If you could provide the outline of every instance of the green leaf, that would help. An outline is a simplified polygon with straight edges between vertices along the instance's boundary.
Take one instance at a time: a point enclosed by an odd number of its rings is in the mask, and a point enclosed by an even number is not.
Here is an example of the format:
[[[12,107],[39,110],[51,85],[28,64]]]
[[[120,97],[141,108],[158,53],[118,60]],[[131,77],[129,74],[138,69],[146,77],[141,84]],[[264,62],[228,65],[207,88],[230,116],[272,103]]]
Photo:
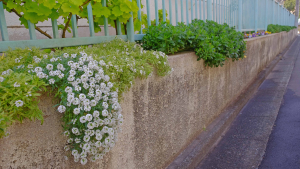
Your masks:
[[[113,14],[117,17],[122,15],[123,13],[123,11],[121,11],[119,6],[116,6],[112,8],[112,14]]]

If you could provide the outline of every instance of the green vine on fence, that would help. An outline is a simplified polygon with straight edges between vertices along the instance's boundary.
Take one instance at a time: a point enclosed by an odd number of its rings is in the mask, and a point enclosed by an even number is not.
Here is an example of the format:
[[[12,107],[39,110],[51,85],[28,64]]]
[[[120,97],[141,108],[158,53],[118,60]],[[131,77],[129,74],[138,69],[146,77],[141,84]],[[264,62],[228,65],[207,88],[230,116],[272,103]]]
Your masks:
[[[77,19],[88,18],[87,6],[90,2],[93,10],[94,20],[94,28],[96,33],[102,31],[100,26],[104,25],[104,15],[108,20],[108,24],[115,28],[117,27],[117,18],[121,23],[121,29],[123,34],[126,34],[126,24],[129,18],[132,16],[130,12],[133,12],[134,23],[136,32],[141,26],[141,22],[137,19],[137,15],[138,9],[136,0],[131,1],[129,0],[106,0],[106,6],[101,5],[103,0],[40,0],[33,1],[31,0],[0,0],[4,3],[4,8],[8,11],[16,14],[21,22],[21,24],[28,28],[27,19],[34,24],[45,21],[49,19],[57,19],[62,16],[63,22],[58,24],[58,29],[62,31],[62,38],[66,38],[66,31],[71,32],[71,23],[70,25],[71,16],[75,14],[77,15]],[[49,38],[53,38],[47,32],[36,26],[36,30]]]

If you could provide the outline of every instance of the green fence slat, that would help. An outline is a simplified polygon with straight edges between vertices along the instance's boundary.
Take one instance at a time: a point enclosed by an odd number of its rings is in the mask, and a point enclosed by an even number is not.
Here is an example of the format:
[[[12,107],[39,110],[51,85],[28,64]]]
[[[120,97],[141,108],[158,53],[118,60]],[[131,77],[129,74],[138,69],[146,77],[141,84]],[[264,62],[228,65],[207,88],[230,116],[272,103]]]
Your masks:
[[[58,27],[57,23],[57,19],[51,19],[52,24],[53,36],[54,39],[58,39],[59,37]]]
[[[183,0],[181,0],[181,6],[180,4],[181,10],[181,22],[184,22],[184,18],[183,9]]]
[[[130,12],[131,16],[129,19],[129,21],[127,23],[127,28],[126,26],[127,30],[127,37],[130,42],[134,42],[134,29],[133,18],[133,14],[134,13]],[[133,1],[131,0],[130,0],[131,2]]]
[[[212,0],[207,0],[207,20],[212,20],[213,19],[212,16]]]
[[[177,6],[178,1],[176,0],[175,1],[175,9],[176,21],[176,25],[178,25],[178,4]]]
[[[89,26],[90,34],[91,37],[95,36],[94,25],[93,16],[91,3],[89,3],[87,7],[88,15]]]
[[[140,0],[135,0],[137,1],[137,5],[139,9],[138,12],[138,18],[140,21],[141,22],[142,22],[141,11],[141,7]],[[141,35],[142,33],[142,26],[139,32]]]
[[[258,29],[258,0],[255,0],[255,10],[254,8],[255,12],[254,14],[255,16],[254,21],[255,19],[254,23],[255,21],[255,27],[254,25],[255,29],[254,27],[256,33]]]
[[[198,6],[197,3],[198,5],[198,0],[195,0],[195,19],[199,19],[198,14],[198,8],[197,10]]]
[[[243,15],[242,10],[242,0],[239,0],[239,4],[238,11],[239,12],[238,19],[238,29],[241,33],[242,31],[242,13]]]
[[[218,13],[218,23],[221,24],[221,9],[220,0],[218,0],[218,11],[217,9]]]
[[[151,26],[151,18],[150,14],[151,16],[150,9],[150,0],[148,0],[146,1],[147,5],[147,19],[148,27]]]
[[[215,21],[215,0],[212,0],[212,20]]]
[[[199,8],[200,18],[198,19],[202,20],[202,10],[203,12],[202,7],[202,3],[201,5],[202,1],[203,0],[200,0],[199,4]]]
[[[121,24],[118,17],[116,21],[117,27],[117,35],[122,35],[121,26]]]
[[[61,47],[78,46],[85,45],[98,44],[102,42],[105,42],[110,41],[116,38],[117,37],[126,41],[128,40],[126,35],[120,35],[116,36],[103,36],[85,37],[69,38],[49,39],[28,40],[12,41],[0,41],[0,52],[4,52],[8,50],[10,48],[14,49],[17,48],[24,48],[28,47],[30,48],[34,47],[43,48],[52,48]]]
[[[266,3],[265,10],[265,31],[267,31],[268,21],[268,0],[265,0],[265,5]]]
[[[109,36],[108,20],[105,16],[104,16],[103,15],[104,24],[104,28],[105,36]],[[102,0],[102,6],[104,7],[108,6],[106,4],[106,0]]]
[[[78,33],[77,22],[76,15],[72,15],[71,19],[72,25],[73,38],[74,36],[75,38],[78,37]]]
[[[194,19],[193,14],[193,0],[190,0],[191,6],[191,20],[193,20]]]
[[[28,26],[30,37],[31,40],[35,40],[36,38],[35,25],[28,20],[27,19]]]
[[[0,5],[0,26],[2,38],[2,41],[9,41],[9,38],[7,28],[6,22],[5,18],[3,4],[1,0]]]
[[[188,4],[188,0],[186,0],[186,25],[189,25],[189,20],[188,7],[189,7]]]
[[[163,22],[166,22],[166,17],[165,4],[165,0],[162,0],[162,6],[163,10],[162,8],[163,12]]]
[[[203,0],[203,14],[204,12],[203,16],[203,20],[206,21],[207,12],[205,11],[207,11],[206,6],[206,0]]]
[[[157,0],[155,0],[155,15],[156,21],[156,25],[159,25],[159,21],[158,8],[158,4]]]
[[[169,0],[169,14],[170,24],[172,24],[172,0]]]

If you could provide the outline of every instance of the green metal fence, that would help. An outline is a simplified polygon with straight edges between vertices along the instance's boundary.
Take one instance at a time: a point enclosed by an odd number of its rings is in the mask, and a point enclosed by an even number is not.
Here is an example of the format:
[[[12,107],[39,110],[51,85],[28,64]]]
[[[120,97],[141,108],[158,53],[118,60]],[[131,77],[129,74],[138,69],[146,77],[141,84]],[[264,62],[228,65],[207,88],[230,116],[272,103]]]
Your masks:
[[[147,24],[151,25],[151,20],[156,19],[156,25],[159,25],[159,16],[158,12],[160,4],[163,11],[163,22],[167,19],[166,10],[168,13],[169,19],[171,24],[176,25],[180,22],[185,22],[185,24],[189,24],[194,19],[209,20],[213,20],[221,24],[226,23],[230,26],[235,27],[239,31],[249,31],[266,30],[268,25],[271,24],[287,25],[292,26],[294,25],[295,16],[276,2],[273,0],[196,0],[154,0],[154,8],[150,4],[153,0],[146,0],[146,4],[143,4],[147,15]],[[144,35],[142,29],[138,32],[134,32],[133,17],[129,19],[126,26],[127,31],[127,35],[121,35],[120,23],[117,19],[117,35],[113,36],[109,35],[109,30],[107,18],[103,17],[104,21],[104,28],[105,36],[95,36],[93,21],[93,13],[91,3],[87,6],[89,26],[90,33],[90,37],[79,37],[78,34],[76,19],[76,15],[73,15],[71,20],[73,37],[71,38],[59,38],[58,31],[57,20],[51,20],[53,32],[53,39],[37,39],[34,25],[28,20],[30,40],[10,41],[9,38],[4,13],[3,5],[0,1],[0,26],[2,38],[0,42],[0,52],[6,51],[9,47],[13,49],[17,47],[23,48],[36,46],[42,48],[50,48],[70,46],[74,46],[95,44],[114,39],[116,37],[130,41],[141,40]],[[138,19],[142,20],[141,0],[137,0],[137,4],[139,8],[138,15]],[[155,12],[155,18],[151,18],[151,12]],[[103,0],[101,5],[106,6],[106,1]],[[166,9],[166,3],[168,3],[169,9]]]

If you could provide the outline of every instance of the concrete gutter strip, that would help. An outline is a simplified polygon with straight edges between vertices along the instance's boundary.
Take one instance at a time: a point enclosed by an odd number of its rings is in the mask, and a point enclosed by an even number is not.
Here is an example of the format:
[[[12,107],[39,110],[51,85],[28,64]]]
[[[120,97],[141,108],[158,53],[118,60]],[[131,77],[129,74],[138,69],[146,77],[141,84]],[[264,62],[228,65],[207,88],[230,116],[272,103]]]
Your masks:
[[[225,134],[232,123],[243,108],[249,100],[255,93],[259,87],[276,65],[280,61],[282,57],[289,49],[290,45],[286,49],[277,55],[274,60],[272,60],[270,64],[266,66],[264,70],[260,72],[255,80],[243,91],[241,95],[237,98],[221,113],[219,117],[218,117],[207,127],[206,131],[201,133],[166,169],[191,169],[196,167],[209,153],[220,141],[223,137],[219,137]],[[295,43],[294,39],[290,44]],[[211,168],[209,165],[205,167]],[[281,99],[283,95],[282,92]],[[204,166],[200,168],[205,168]],[[277,105],[280,106],[280,104]]]

